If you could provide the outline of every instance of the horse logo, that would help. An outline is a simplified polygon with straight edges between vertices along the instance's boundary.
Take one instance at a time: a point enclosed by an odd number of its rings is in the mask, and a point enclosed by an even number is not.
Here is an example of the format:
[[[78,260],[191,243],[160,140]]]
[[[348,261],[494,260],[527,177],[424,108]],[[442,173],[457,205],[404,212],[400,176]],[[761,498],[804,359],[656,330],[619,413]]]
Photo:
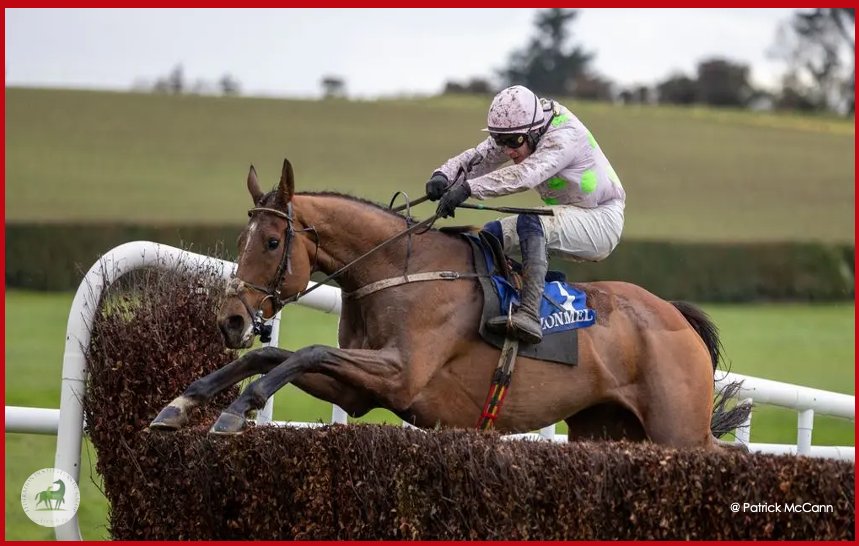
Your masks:
[[[47,510],[59,510],[64,500],[66,486],[62,480],[57,480],[53,483],[59,486],[57,490],[48,489],[44,491],[40,491],[36,496],[37,501],[37,507],[44,502]],[[56,503],[53,507],[50,501],[55,501]]]
[[[554,281],[546,284],[546,296],[555,303],[554,305],[543,302],[541,308],[541,328],[544,333],[552,333],[592,325],[595,321],[595,314],[593,310],[586,307],[585,295],[577,291],[561,282]]]
[[[76,513],[80,502],[80,493],[77,484],[71,475],[61,470],[53,468],[47,468],[34,472],[24,484],[21,494],[22,507],[29,518],[37,524],[47,527],[55,527],[71,520]]]

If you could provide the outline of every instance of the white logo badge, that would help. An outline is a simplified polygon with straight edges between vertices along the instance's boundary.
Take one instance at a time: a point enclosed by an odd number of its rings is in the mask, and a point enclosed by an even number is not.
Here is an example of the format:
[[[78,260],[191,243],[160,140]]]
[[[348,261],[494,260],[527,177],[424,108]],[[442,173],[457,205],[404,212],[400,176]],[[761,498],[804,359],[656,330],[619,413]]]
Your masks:
[[[56,527],[70,521],[77,512],[80,502],[80,493],[79,488],[73,477],[63,470],[53,468],[46,468],[34,472],[26,481],[21,492],[21,503],[25,513],[33,522],[45,527]]]

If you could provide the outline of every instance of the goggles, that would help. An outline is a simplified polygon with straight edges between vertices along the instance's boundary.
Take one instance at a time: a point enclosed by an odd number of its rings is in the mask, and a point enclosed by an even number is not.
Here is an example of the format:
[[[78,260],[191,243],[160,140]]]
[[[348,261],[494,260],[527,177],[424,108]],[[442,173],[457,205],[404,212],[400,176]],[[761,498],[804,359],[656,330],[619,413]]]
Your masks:
[[[526,141],[525,134],[514,134],[494,133],[490,133],[490,135],[499,147],[507,147],[513,149],[519,148]]]

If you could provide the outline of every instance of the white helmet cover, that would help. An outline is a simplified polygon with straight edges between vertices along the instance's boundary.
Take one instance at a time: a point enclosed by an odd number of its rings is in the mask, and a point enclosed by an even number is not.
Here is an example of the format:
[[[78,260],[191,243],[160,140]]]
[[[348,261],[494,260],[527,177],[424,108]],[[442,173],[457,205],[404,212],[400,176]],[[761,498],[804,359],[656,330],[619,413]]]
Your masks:
[[[506,134],[525,133],[540,127],[544,121],[544,115],[542,107],[538,98],[532,91],[521,85],[515,85],[500,91],[493,100],[488,113],[486,132]]]

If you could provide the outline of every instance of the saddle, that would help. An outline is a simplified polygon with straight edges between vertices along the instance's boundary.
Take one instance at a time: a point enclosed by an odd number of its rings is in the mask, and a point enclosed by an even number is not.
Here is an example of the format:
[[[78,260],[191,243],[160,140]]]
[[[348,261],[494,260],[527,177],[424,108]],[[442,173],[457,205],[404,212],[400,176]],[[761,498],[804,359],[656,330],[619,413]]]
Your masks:
[[[594,324],[596,319],[595,310],[586,307],[586,294],[574,285],[566,282],[566,277],[562,272],[549,270],[547,274],[540,314],[544,337],[541,343],[532,345],[520,342],[517,355],[574,366],[578,360],[578,329]],[[522,265],[504,254],[502,245],[494,235],[484,230],[475,235],[470,233],[462,233],[472,248],[476,271],[484,296],[484,304],[479,327],[481,338],[496,348],[503,349],[506,337],[486,330],[486,321],[508,311],[519,302],[519,291],[522,285]]]

